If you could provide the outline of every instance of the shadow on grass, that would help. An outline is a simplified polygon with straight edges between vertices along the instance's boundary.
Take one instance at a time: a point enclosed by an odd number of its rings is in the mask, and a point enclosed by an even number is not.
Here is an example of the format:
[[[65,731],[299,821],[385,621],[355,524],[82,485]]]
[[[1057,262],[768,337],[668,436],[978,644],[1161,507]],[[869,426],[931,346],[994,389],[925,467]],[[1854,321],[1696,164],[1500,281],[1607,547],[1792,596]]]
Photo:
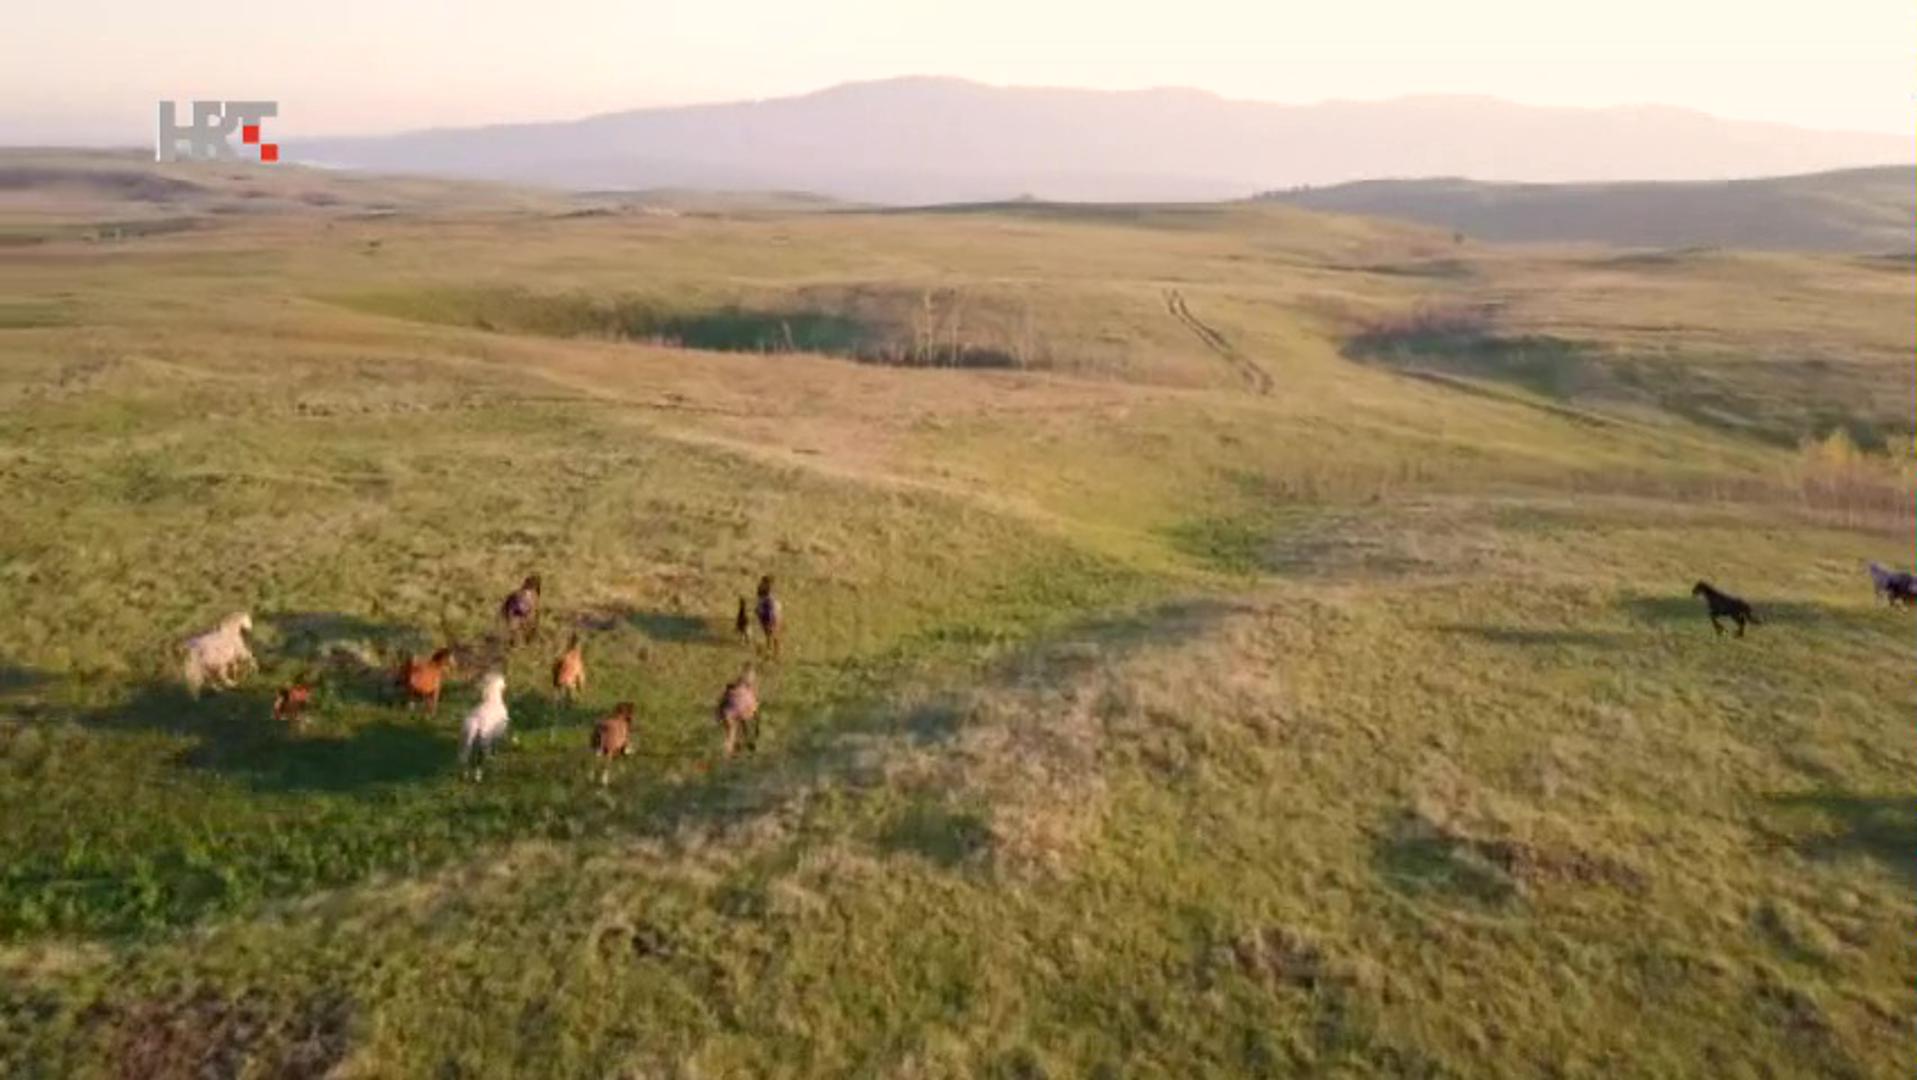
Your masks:
[[[38,670],[0,661],[0,699],[40,688],[52,682],[52,676]]]
[[[193,697],[177,684],[158,682],[141,685],[124,701],[81,716],[83,725],[104,731],[157,732],[195,740],[173,758],[177,764],[239,778],[261,791],[350,791],[445,775],[455,755],[459,709],[443,709],[435,721],[421,716],[371,722],[344,733],[310,730],[298,733],[272,718],[273,687],[258,681],[237,689]],[[317,708],[325,708],[324,689]]]
[[[180,764],[241,776],[259,790],[297,792],[347,792],[391,784],[414,782],[447,775],[455,758],[457,742],[450,729],[439,732],[386,720],[365,724],[346,735],[312,734],[288,738],[269,732],[250,743],[205,741],[178,756]]]
[[[1749,631],[1757,634],[1769,626],[1822,626],[1864,631],[1908,628],[1911,623],[1891,617],[1900,613],[1891,610],[1841,606],[1812,601],[1767,601],[1760,595],[1736,590],[1732,593],[1749,602],[1761,622]],[[1703,599],[1691,596],[1686,588],[1669,595],[1635,595],[1624,598],[1619,606],[1640,622],[1659,624],[1691,623],[1709,634],[1710,628],[1707,610]],[[1729,634],[1733,629],[1729,620],[1721,620]]]
[[[1836,793],[1772,796],[1768,801],[1774,807],[1788,811],[1813,810],[1839,827],[1798,838],[1796,848],[1809,858],[1827,858],[1856,853],[1871,856],[1902,876],[1912,887],[1917,885],[1917,796],[1868,796]]]
[[[1049,685],[1069,681],[1147,647],[1174,646],[1203,636],[1228,617],[1256,612],[1259,608],[1247,602],[1200,596],[1169,601],[1138,609],[1081,619],[1053,627],[984,663],[968,686],[994,688]],[[844,752],[844,737],[903,736],[919,746],[947,743],[958,737],[966,726],[970,704],[968,691],[943,693],[906,708],[869,708],[873,699],[855,694],[823,706],[839,721],[828,727],[807,731],[783,749],[797,757],[823,766]]]
[[[732,635],[720,632],[713,620],[678,613],[635,611],[628,614],[628,621],[654,640],[684,644],[728,644],[732,642]]]
[[[641,630],[650,640],[679,644],[729,644],[734,641],[729,618],[723,628],[718,620],[676,612],[643,610],[627,607],[601,608],[581,615],[574,621],[584,631],[606,632],[626,625]]]
[[[884,771],[872,767],[866,739],[901,738],[921,746],[946,743],[962,735],[968,721],[968,696],[962,691],[941,694],[902,709],[889,694],[907,671],[846,669],[831,674],[814,669],[806,677],[843,682],[844,689],[807,702],[806,719],[781,713],[777,676],[761,684],[768,704],[759,717],[766,739],[758,752],[729,763],[717,758],[717,732],[709,734],[711,751],[685,761],[661,782],[648,783],[620,813],[620,820],[646,833],[663,836],[690,820],[721,825],[778,804],[792,789],[835,778],[857,787],[883,785]],[[1205,597],[1171,601],[1117,613],[1060,622],[979,666],[967,684],[1009,688],[1050,683],[1116,660],[1137,649],[1189,641],[1213,630],[1225,618],[1258,610],[1241,601]],[[936,862],[962,859],[991,838],[982,818],[964,813],[922,808],[906,811],[888,825],[877,842],[888,850],[917,852]],[[711,724],[703,700],[700,723]],[[650,754],[642,735],[640,755]]]
[[[1140,610],[1079,620],[1045,635],[1032,644],[1016,651],[996,664],[989,676],[997,682],[1011,683],[1034,678],[1048,679],[1074,674],[1115,661],[1145,647],[1171,647],[1200,638],[1231,616],[1257,612],[1256,604],[1211,597],[1171,600]]]
[[[1407,813],[1389,824],[1373,845],[1373,869],[1387,885],[1407,895],[1426,895],[1491,905],[1505,904],[1517,895],[1517,885],[1508,874],[1455,838],[1448,836],[1415,813]]]
[[[428,634],[412,626],[372,621],[355,615],[337,612],[297,611],[270,614],[262,617],[262,623],[272,627],[281,640],[274,650],[276,654],[307,662],[319,662],[328,658],[329,647],[346,644],[365,644],[387,655],[432,647]]]
[[[1474,638],[1492,644],[1520,646],[1539,646],[1613,648],[1622,646],[1629,640],[1628,635],[1613,632],[1511,627],[1477,624],[1436,624],[1427,628],[1437,632]]]
[[[982,817],[972,812],[952,810],[941,806],[919,803],[908,807],[891,820],[879,837],[879,847],[886,852],[915,854],[943,867],[953,867],[990,847],[992,840],[991,831]]]
[[[904,717],[902,727],[915,745],[923,746],[950,742],[958,735],[963,726],[965,718],[956,704],[948,700],[939,700],[924,704],[914,709]]]
[[[409,625],[377,622],[341,612],[301,611],[263,615],[261,623],[272,628],[278,640],[258,650],[263,665],[271,665],[260,681],[274,682],[274,674],[319,680],[325,696],[367,704],[392,704],[400,701],[394,678],[401,659],[408,654],[424,655],[439,644],[427,633]]]
[[[222,779],[259,793],[327,797],[323,814],[304,807],[236,806],[235,828],[217,845],[218,872],[182,861],[190,838],[172,820],[154,820],[144,842],[158,869],[147,869],[132,855],[104,859],[87,895],[52,914],[33,908],[51,878],[72,877],[59,852],[46,851],[11,877],[0,871],[0,937],[10,924],[137,932],[186,923],[215,910],[241,910],[256,899],[360,880],[365,873],[398,865],[424,867],[467,855],[481,842],[530,835],[569,839],[609,830],[670,840],[687,825],[721,836],[737,824],[786,831],[803,823],[780,812],[794,792],[822,782],[876,788],[887,782],[862,736],[940,740],[962,735],[968,714],[961,693],[935,699],[931,708],[898,707],[893,689],[920,671],[913,641],[895,659],[773,668],[767,673],[759,753],[723,761],[709,712],[719,686],[698,695],[681,731],[641,725],[634,759],[622,764],[608,792],[589,781],[586,739],[596,709],[557,702],[542,679],[551,654],[521,649],[530,666],[514,661],[508,700],[523,749],[507,749],[484,785],[454,784],[458,723],[475,698],[470,668],[433,719],[387,706],[376,711],[327,709],[337,691],[323,684],[309,729],[296,733],[270,719],[274,679],[257,675],[235,690],[194,698],[165,678],[123,686],[110,703],[67,715],[93,732],[177,738],[156,766]],[[1104,663],[1123,651],[1200,635],[1243,605],[1204,600],[1157,605],[1109,617],[1056,620],[1003,652],[974,652],[976,679],[1026,686],[1081,663]],[[991,840],[984,818],[932,804],[881,819],[872,840],[937,866],[975,859]],[[299,623],[316,643],[331,629],[367,630],[370,626],[311,620]],[[262,649],[262,658],[279,670],[278,650]],[[252,821],[273,821],[270,831],[247,828]],[[163,883],[156,893],[142,875]]]

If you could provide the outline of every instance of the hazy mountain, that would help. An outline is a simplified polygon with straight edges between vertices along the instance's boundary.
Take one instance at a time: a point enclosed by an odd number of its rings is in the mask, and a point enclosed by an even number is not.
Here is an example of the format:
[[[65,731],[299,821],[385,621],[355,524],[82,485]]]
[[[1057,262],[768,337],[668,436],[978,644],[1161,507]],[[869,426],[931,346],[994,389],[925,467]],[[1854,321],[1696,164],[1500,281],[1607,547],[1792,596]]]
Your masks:
[[[1888,135],[1826,132],[1727,120],[1678,109],[1642,107],[1591,110],[1533,107],[1482,98],[1441,97],[1293,106],[1229,100],[1188,88],[1122,92],[994,87],[955,79],[908,78],[846,85],[787,99],[624,111],[575,121],[432,130],[381,137],[321,139],[282,145],[294,159],[347,166],[582,187],[808,190],[843,198],[898,203],[1007,198],[1026,194],[1055,199],[1135,200],[1228,198],[1279,187],[1394,176],[1464,175],[1486,180],[1539,181],[1727,178],[1901,162],[1913,157],[1908,138]]]
[[[1754,248],[1902,253],[1917,246],[1911,223],[1917,219],[1917,166],[1890,166],[1797,176],[1721,182],[1585,184],[1493,184],[1455,179],[1369,181],[1308,190],[1272,193],[1269,198],[1306,208],[1395,218],[1462,231],[1472,237],[1496,241],[1592,241],[1635,246],[1732,246]]]

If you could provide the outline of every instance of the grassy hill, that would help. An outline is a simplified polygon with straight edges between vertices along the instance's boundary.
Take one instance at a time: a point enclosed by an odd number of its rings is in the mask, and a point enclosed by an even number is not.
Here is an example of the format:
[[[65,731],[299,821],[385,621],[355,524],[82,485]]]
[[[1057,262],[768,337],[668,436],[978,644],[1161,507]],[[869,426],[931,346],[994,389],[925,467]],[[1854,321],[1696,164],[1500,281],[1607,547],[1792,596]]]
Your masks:
[[[0,204],[12,237],[33,239],[32,228],[57,225],[90,226],[99,231],[151,232],[139,226],[153,222],[298,213],[316,216],[376,216],[429,209],[440,211],[520,211],[573,209],[588,200],[532,189],[495,184],[359,174],[304,168],[259,168],[243,162],[156,164],[146,151],[70,151],[0,148]]]
[[[168,232],[103,234],[130,202],[8,219],[31,242],[0,249],[0,664],[0,1064],[6,1075],[1240,1076],[1245,1075],[1904,1075],[1913,1056],[1910,616],[1875,603],[1859,562],[1908,559],[1911,531],[1909,264],[1851,257],[1722,253],[1646,257],[1452,244],[1448,234],[1274,206],[1062,208],[1024,204],[932,213],[576,214],[423,189],[406,210],[373,218],[295,203]],[[748,655],[728,626],[737,596],[772,572],[791,616],[788,652],[761,663],[766,733],[756,756],[723,762],[709,707]],[[237,607],[253,611],[263,672],[236,691],[190,701],[176,685],[173,643]],[[476,786],[455,778],[456,723],[492,665],[504,667],[518,740]],[[385,670],[403,653],[450,640],[466,662],[436,719],[388,701]],[[638,750],[600,790],[584,750],[592,718],[621,698],[637,704]],[[500,596],[529,571],[546,575],[548,623],[535,645],[508,648],[491,621]],[[1700,577],[1750,598],[1766,621],[1743,640],[1713,637],[1688,589]],[[544,670],[573,630],[585,635],[590,693],[570,707],[546,691]],[[272,687],[305,671],[323,682],[306,731],[269,720]],[[271,182],[348,189],[361,181],[285,169]]]
[[[1500,184],[1451,179],[1369,181],[1274,193],[1266,197],[1303,208],[1393,218],[1461,232],[1475,239],[1499,242],[1587,242],[1640,247],[1716,247],[1868,253],[1912,253],[1915,241],[1910,224],[1917,212],[1917,167],[1888,166],[1784,177],[1716,182],[1565,184]]]

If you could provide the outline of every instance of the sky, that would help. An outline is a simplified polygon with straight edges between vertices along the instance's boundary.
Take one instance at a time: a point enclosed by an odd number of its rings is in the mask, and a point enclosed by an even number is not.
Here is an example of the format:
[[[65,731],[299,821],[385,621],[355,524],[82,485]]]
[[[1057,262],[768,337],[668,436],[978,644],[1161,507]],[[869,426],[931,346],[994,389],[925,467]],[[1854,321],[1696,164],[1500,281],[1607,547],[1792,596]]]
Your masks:
[[[219,0],[26,0],[7,14],[0,54],[0,144],[149,144],[158,99],[277,99],[280,136],[377,133],[431,126],[568,118],[643,106],[784,96],[849,81],[913,74],[962,76],[992,83],[1121,89],[1185,85],[1237,98],[1289,103],[1438,94],[1490,95],[1532,104],[1590,106],[1656,103],[1810,127],[1910,134],[1917,130],[1917,12],[1907,0],[1589,0],[1570,4],[1548,0],[1181,0],[1171,4],[1121,0],[543,0],[537,3],[424,0]]]

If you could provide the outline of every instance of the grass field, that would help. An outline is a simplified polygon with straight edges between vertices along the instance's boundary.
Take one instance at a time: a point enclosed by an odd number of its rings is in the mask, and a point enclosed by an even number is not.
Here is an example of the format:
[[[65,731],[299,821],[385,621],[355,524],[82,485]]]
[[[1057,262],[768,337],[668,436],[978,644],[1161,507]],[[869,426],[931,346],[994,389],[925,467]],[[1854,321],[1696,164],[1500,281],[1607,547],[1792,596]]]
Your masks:
[[[0,871],[0,1074],[28,1076],[1902,1076],[1917,1058],[1911,616],[1874,602],[1862,561],[1909,564],[1913,539],[1911,265],[1864,257],[1455,246],[1448,235],[1273,206],[650,212],[616,200],[314,174],[157,172],[120,158],[15,158],[43,171],[6,189],[0,259]],[[757,755],[722,762],[709,708],[749,653],[730,636],[732,607],[762,572],[777,576],[792,624],[786,654],[761,663],[766,732]],[[237,608],[253,611],[263,671],[237,691],[191,700],[178,685],[176,642]],[[456,778],[456,729],[487,663],[504,664],[517,741],[476,786]],[[385,674],[402,653],[451,641],[468,661],[436,719],[391,703]],[[584,747],[593,719],[620,698],[637,703],[638,750],[600,790]],[[549,615],[539,642],[511,650],[493,636],[497,602],[527,572],[544,574]],[[1713,637],[1689,585],[1701,577],[1752,600],[1766,621],[1743,640]],[[590,692],[569,708],[545,690],[545,669],[574,629],[585,635]],[[308,672],[323,689],[306,731],[269,720],[273,687]]]

